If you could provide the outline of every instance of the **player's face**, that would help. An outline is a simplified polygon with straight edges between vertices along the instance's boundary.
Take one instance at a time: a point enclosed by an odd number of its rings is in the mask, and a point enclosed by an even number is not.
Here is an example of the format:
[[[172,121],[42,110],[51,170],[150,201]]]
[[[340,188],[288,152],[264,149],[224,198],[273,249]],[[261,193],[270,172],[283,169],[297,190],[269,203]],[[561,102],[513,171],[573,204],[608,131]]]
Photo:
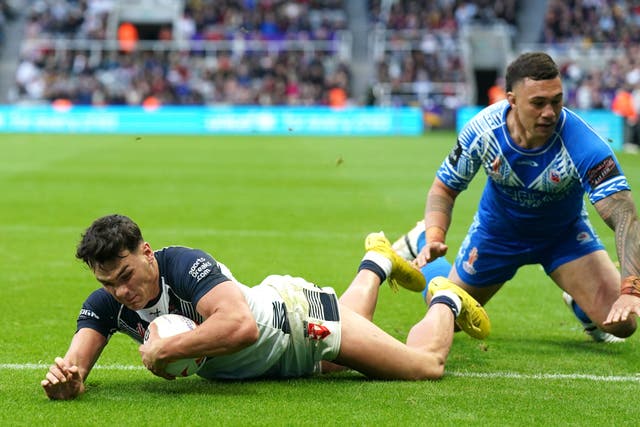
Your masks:
[[[120,303],[133,310],[138,310],[144,308],[150,300],[158,296],[159,290],[157,266],[153,251],[145,241],[136,251],[130,252],[126,250],[121,253],[119,258],[94,268],[94,274],[96,278],[113,297]]]
[[[559,119],[563,103],[562,83],[560,77],[547,80],[534,80],[527,78],[516,84],[508,95],[519,129],[525,135],[520,135],[527,143],[538,145],[547,141],[551,136]]]

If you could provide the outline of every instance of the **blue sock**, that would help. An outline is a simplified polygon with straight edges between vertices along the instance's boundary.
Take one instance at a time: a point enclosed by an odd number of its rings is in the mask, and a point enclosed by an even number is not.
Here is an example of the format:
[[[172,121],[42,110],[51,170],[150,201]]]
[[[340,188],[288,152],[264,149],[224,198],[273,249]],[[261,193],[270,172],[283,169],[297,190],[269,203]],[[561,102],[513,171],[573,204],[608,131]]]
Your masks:
[[[575,315],[583,324],[589,324],[593,323],[592,321],[586,314],[577,304],[574,299],[574,301],[572,301],[572,308]]]
[[[424,299],[425,299],[428,291],[428,285],[431,280],[436,277],[441,276],[448,277],[449,273],[451,269],[451,264],[445,257],[440,257],[422,267],[421,271],[426,280],[427,285],[422,293]]]

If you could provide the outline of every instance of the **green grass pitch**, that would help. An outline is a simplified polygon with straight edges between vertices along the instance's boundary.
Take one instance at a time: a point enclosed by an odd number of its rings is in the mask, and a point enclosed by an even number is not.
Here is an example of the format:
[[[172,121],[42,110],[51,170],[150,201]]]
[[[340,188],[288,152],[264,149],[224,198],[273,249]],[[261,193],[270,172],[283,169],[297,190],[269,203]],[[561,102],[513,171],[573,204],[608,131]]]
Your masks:
[[[480,425],[484,426],[637,425],[640,341],[636,335],[619,346],[590,343],[561,301],[560,292],[536,265],[523,268],[486,307],[493,321],[493,333],[484,343],[456,334],[443,381],[422,383],[370,381],[355,373],[288,381],[210,382],[194,377],[167,382],[142,369],[136,345],[126,336],[115,336],[89,378],[87,393],[73,402],[50,402],[38,385],[54,357],[64,353],[74,330],[76,315],[85,296],[98,285],[85,267],[73,257],[80,234],[96,216],[117,212],[136,219],[154,249],[175,243],[205,249],[232,269],[239,280],[254,285],[270,273],[300,275],[320,285],[330,285],[342,292],[353,276],[363,252],[363,240],[368,232],[382,230],[392,239],[409,229],[423,213],[425,195],[436,169],[456,139],[453,133],[435,132],[419,137],[336,137],[180,136],[0,135],[0,270],[1,274],[0,425],[97,426],[142,425],[202,426],[219,425],[350,425],[367,426]],[[394,294],[385,286],[381,294],[375,321],[402,341],[412,324],[423,315],[424,305],[416,294],[405,292]],[[453,256],[470,222],[484,179],[480,174],[470,189],[459,197],[448,241]],[[640,157],[620,153],[619,157],[634,190],[640,188]],[[613,250],[613,235],[597,217],[591,218],[608,248]]]

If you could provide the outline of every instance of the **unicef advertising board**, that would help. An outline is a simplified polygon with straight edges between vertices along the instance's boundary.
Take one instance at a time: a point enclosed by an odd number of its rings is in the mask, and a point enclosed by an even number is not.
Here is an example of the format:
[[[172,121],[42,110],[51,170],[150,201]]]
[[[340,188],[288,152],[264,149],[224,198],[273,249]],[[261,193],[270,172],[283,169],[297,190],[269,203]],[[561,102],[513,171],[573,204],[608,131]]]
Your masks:
[[[62,109],[50,107],[20,107],[2,106],[0,110],[0,132],[33,133],[112,133],[135,134],[259,134],[268,135],[292,133],[310,135],[418,135],[423,133],[424,129],[421,109],[416,108],[377,108],[371,107],[334,109],[327,107],[163,107],[151,110],[140,107],[105,107],[101,108],[77,106]]]

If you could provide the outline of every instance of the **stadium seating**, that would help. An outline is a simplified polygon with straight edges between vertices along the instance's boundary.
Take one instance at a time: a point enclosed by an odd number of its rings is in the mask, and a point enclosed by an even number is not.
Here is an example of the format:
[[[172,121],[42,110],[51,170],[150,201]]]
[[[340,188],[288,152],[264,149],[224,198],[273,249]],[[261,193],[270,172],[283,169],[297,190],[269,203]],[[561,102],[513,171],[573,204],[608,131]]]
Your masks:
[[[173,31],[161,26],[151,40],[137,40],[135,49],[127,49],[107,37],[109,16],[113,2],[35,2],[30,10],[21,62],[17,69],[15,103],[50,103],[64,98],[74,104],[93,105],[139,105],[151,99],[170,105],[243,104],[276,105],[321,105],[336,101],[335,90],[344,91],[343,99],[348,96],[350,73],[343,56],[348,55],[349,39],[343,40],[345,18],[340,1],[241,2],[229,0],[221,1],[186,1],[184,12]]]
[[[145,32],[132,51],[115,41],[109,25],[116,0],[70,1],[36,0],[25,9],[28,17],[12,103],[43,104],[61,100],[81,105],[139,105],[155,103],[177,105],[345,105],[353,103],[387,106],[414,105],[423,108],[429,126],[451,126],[455,109],[471,102],[469,65],[460,40],[460,29],[469,23],[504,23],[516,32],[518,24],[518,0],[485,1],[352,0],[368,11],[365,64],[352,64],[354,43],[347,2],[340,0],[184,0],[184,9],[172,27],[164,26]],[[549,51],[560,63],[566,87],[566,105],[585,109],[610,108],[617,90],[625,84],[640,108],[640,48],[640,8],[631,1],[580,1],[549,0],[540,35],[540,44],[516,46],[518,50],[540,49]],[[353,66],[368,85],[368,97],[354,92]],[[4,13],[6,2],[0,1]]]

